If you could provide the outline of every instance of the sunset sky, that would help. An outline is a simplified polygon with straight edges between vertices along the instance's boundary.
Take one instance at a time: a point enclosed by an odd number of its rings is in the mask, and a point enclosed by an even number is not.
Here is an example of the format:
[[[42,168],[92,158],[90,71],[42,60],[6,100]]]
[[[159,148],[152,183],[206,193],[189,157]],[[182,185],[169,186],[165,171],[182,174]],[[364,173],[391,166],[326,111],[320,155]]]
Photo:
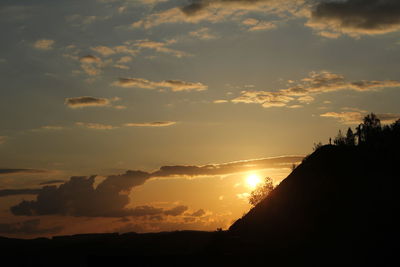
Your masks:
[[[254,188],[246,181],[251,174],[261,178],[268,176],[277,184],[290,173],[292,164],[301,162],[302,157],[312,152],[313,143],[326,143],[338,130],[356,126],[368,112],[375,112],[384,124],[400,118],[400,1],[396,0],[196,0],[88,0],[84,1],[70,0],[1,0],[0,5],[0,28],[2,35],[0,45],[0,236],[25,237],[60,235],[93,232],[143,232],[191,229],[200,230],[226,229],[235,220],[249,210],[248,195]]]

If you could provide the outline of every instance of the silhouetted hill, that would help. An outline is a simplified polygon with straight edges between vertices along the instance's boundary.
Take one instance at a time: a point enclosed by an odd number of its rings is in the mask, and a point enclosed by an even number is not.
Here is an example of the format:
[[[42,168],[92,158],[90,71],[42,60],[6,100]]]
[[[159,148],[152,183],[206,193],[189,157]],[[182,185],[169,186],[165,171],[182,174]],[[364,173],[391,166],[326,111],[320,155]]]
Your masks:
[[[327,145],[319,148],[309,156],[278,186],[262,201],[242,218],[237,221],[231,226],[229,232],[250,243],[250,247],[267,248],[280,254],[292,257],[300,257],[304,263],[312,263],[317,265],[340,264],[355,266],[366,265],[374,263],[378,266],[384,266],[391,261],[394,251],[393,244],[395,231],[393,218],[398,197],[394,193],[396,180],[400,178],[398,167],[399,162],[399,146],[339,146]]]

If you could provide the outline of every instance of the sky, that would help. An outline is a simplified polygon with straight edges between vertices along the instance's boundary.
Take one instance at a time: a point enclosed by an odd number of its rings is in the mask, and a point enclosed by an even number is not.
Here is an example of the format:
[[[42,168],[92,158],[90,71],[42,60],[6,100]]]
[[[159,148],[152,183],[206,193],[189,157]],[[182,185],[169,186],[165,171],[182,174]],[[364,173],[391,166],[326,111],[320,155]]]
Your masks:
[[[0,236],[27,238],[95,232],[153,232],[192,229],[213,231],[219,228],[226,229],[251,208],[247,198],[254,188],[248,181],[248,177],[271,177],[276,185],[289,174],[293,164],[299,164],[304,156],[311,153],[314,142],[327,143],[339,130],[357,126],[366,114],[374,111],[384,124],[400,119],[400,2],[396,0],[186,0],[64,0],[54,1],[2,0],[0,4],[0,79]]]

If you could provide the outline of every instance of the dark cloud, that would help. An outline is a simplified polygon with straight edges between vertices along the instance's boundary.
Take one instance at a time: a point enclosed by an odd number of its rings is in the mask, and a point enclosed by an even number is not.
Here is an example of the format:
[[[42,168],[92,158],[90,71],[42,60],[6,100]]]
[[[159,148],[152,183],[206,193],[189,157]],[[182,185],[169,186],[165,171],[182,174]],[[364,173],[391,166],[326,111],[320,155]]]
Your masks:
[[[53,234],[59,232],[64,228],[60,226],[58,226],[50,228],[40,228],[40,220],[38,219],[32,219],[34,220],[29,220],[21,222],[13,223],[0,223],[0,233],[3,234]]]
[[[171,209],[167,210],[164,211],[164,214],[170,216],[178,216],[184,213],[188,208],[187,206],[179,205],[181,206],[177,206]]]
[[[48,180],[50,181],[45,181],[40,183],[39,185],[49,185],[54,184],[63,183],[66,181],[64,180]]]
[[[158,208],[151,206],[146,205],[142,206],[138,206],[130,210],[129,215],[132,216],[155,216],[163,213],[163,208]]]
[[[65,105],[66,105],[71,108],[78,108],[96,106],[110,106],[111,102],[115,101],[114,100],[114,99],[101,98],[89,96],[82,96],[80,97],[66,98],[65,101]]]
[[[33,169],[19,169],[3,168],[5,169],[0,169],[0,175],[7,174],[33,174],[44,173],[48,172],[47,170]]]
[[[209,5],[209,1],[204,1],[198,0],[200,1],[196,1],[188,5],[181,8],[182,12],[188,16],[193,15],[200,11],[204,9]]]
[[[205,211],[202,209],[200,209],[190,214],[186,214],[189,216],[196,217],[200,217],[204,215],[205,215]]]
[[[325,30],[332,31],[336,33],[342,33],[354,36],[358,36],[364,34],[374,35],[375,34],[383,34],[400,30],[400,1],[396,0],[348,0],[344,1],[339,1],[319,2],[312,11],[310,20],[307,25],[319,30]]]
[[[30,201],[25,200],[15,206],[11,207],[11,212],[15,215],[24,215],[28,216],[39,215],[50,215],[55,214],[77,216],[110,217],[116,217],[128,215],[130,211],[124,208],[129,202],[129,198],[128,194],[133,187],[143,184],[150,177],[149,173],[138,171],[127,171],[126,174],[109,176],[94,189],[95,176],[85,177],[71,177],[71,179],[58,187],[54,186],[47,186],[42,189],[38,195],[36,200]]]
[[[0,190],[0,197],[3,197],[17,195],[36,195],[40,193],[41,191],[41,189],[2,189],[4,190]]]

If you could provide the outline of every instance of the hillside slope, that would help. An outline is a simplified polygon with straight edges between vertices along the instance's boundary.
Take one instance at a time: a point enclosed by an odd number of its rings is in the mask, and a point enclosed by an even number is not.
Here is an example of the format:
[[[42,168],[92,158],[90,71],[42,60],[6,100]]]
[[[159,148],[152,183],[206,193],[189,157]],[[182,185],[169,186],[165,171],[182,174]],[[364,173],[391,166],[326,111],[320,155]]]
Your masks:
[[[244,239],[254,247],[263,247],[289,256],[300,255],[308,260],[312,259],[319,263],[326,262],[346,263],[358,264],[375,262],[381,266],[384,262],[389,262],[393,251],[391,243],[394,232],[393,218],[395,209],[395,204],[398,198],[395,194],[395,182],[400,178],[398,170],[399,158],[397,146],[374,147],[368,146],[339,146],[327,145],[320,148],[308,157],[274,190],[266,198],[230,227],[230,233]]]

